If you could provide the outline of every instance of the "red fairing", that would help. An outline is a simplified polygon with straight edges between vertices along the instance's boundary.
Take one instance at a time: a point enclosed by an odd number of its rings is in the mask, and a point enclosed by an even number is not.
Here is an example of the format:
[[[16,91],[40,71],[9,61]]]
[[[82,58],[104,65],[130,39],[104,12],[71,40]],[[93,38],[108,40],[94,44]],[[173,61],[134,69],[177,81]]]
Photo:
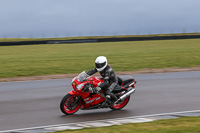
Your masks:
[[[90,77],[87,79],[91,82],[89,83],[93,85],[93,87],[97,87],[101,84],[103,83],[103,79],[101,79],[98,77]]]
[[[79,96],[79,93],[76,91],[69,91],[68,94],[76,96]]]
[[[89,106],[93,106],[97,105],[105,100],[105,99],[98,94],[94,94],[90,96],[84,98],[83,100],[85,104],[80,107],[83,109],[91,107]]]
[[[77,77],[76,77],[72,80],[72,84],[71,82],[73,89],[74,87],[74,91],[70,91],[69,94],[79,96],[79,94],[82,98],[84,102],[84,104],[80,107],[83,109],[91,107],[89,106],[94,106],[99,104],[99,103],[104,101],[105,100],[104,97],[103,97],[98,94],[94,94],[90,92],[84,92],[82,91],[84,86],[88,83],[90,83],[95,88],[101,84],[102,82],[103,84],[103,80],[97,77],[88,77],[87,80],[81,82],[77,80]]]
[[[72,86],[74,89],[75,90],[79,92],[82,92],[83,87],[88,83],[91,83],[89,84],[93,85],[94,89],[95,88],[101,84],[102,82],[103,84],[103,80],[97,77],[91,77],[87,78],[87,80],[82,82],[78,81],[76,77],[72,80]]]

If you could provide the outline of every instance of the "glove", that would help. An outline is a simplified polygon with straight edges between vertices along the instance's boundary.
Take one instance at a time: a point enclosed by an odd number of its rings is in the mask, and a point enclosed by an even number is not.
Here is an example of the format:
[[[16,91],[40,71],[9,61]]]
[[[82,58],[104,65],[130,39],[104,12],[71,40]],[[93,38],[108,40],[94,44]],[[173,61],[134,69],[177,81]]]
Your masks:
[[[91,87],[89,87],[88,90],[89,92],[94,93],[95,91],[95,89]]]
[[[89,88],[89,92],[94,93],[98,92],[102,89],[100,87],[92,88],[94,87],[89,87],[88,90]]]
[[[95,88],[98,93],[101,89],[100,87],[99,87],[97,87]]]

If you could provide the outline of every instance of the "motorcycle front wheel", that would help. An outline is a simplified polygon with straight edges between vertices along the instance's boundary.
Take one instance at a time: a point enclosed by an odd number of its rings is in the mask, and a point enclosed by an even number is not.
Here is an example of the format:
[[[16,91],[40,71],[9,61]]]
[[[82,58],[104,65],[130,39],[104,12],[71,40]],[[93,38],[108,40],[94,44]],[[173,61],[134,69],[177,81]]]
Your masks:
[[[69,115],[73,114],[78,111],[81,105],[81,99],[78,100],[78,102],[77,99],[79,97],[72,95],[69,94],[65,95],[61,101],[60,105],[60,109],[64,114]],[[77,102],[75,104],[75,102],[76,100]]]

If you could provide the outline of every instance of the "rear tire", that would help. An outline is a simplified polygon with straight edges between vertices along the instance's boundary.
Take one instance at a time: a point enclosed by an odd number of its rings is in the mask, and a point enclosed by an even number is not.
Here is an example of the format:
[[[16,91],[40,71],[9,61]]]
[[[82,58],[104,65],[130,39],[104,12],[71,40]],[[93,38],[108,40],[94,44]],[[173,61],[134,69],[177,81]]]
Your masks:
[[[74,104],[74,103],[78,97],[73,95],[68,94],[66,95],[65,95],[61,101],[60,105],[60,109],[63,113],[67,115],[71,115],[78,111],[81,105],[81,99],[78,100],[77,103]]]
[[[128,103],[130,99],[130,96],[129,96],[126,98],[118,104],[113,104],[115,105],[110,106],[111,109],[115,111],[115,110],[119,110],[125,107]]]

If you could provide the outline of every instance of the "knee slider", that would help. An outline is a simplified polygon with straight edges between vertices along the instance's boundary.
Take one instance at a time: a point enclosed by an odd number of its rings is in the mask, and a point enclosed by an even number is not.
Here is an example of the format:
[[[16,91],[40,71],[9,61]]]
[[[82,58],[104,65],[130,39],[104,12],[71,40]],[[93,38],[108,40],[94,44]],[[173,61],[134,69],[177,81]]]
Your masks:
[[[110,95],[106,95],[106,98],[109,99],[112,97]]]

